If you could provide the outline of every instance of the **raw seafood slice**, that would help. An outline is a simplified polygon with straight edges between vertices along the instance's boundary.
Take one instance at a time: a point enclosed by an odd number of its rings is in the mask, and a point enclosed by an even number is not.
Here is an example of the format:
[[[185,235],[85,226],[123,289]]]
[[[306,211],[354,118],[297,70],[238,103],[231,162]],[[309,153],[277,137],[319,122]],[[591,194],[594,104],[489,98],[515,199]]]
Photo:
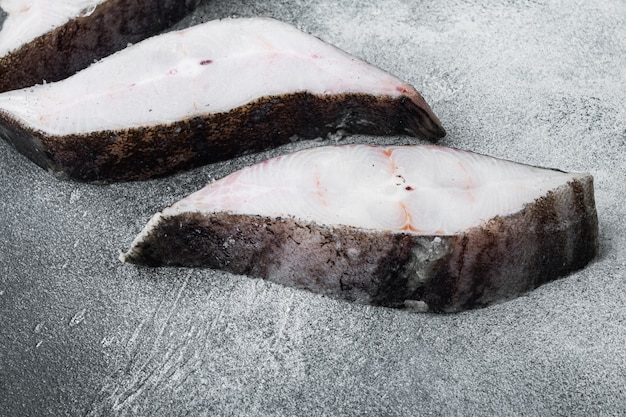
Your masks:
[[[97,60],[144,38],[156,34],[180,19],[197,5],[198,0],[55,0],[0,0],[0,7],[4,12],[5,16],[0,33],[0,92],[23,88],[46,81],[51,82],[67,78]]]
[[[0,135],[41,166],[68,177],[92,181],[139,180],[161,175],[285,143],[298,137],[313,138],[339,131],[383,135],[405,133],[434,140],[446,134],[437,118],[417,91],[397,78],[289,25],[270,19],[224,19],[148,39],[115,54],[63,81],[0,94]]]
[[[457,311],[484,305],[516,295],[585,266],[597,254],[598,228],[592,176],[529,166],[469,152],[434,146],[377,147],[361,145],[348,145],[305,150],[245,168],[211,184],[155,215],[120,260],[150,266],[204,266],[264,278],[278,283],[364,303],[436,311]]]

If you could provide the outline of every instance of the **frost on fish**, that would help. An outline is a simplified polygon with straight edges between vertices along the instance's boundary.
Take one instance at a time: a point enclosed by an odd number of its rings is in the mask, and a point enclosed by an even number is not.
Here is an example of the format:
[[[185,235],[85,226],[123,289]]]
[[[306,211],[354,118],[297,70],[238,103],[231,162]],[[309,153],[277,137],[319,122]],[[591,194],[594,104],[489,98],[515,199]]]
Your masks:
[[[224,19],[148,39],[115,54],[63,81],[0,94],[0,135],[41,166],[66,177],[90,181],[136,180],[154,177],[286,143],[297,138],[314,138],[337,132],[384,135],[407,134],[434,140],[446,134],[437,118],[416,89],[397,78],[289,25],[270,19]]]
[[[376,147],[361,145],[348,145],[305,150],[248,167],[212,183],[155,215],[133,242],[128,252],[120,256],[123,261],[150,266],[202,266],[267,279],[281,284],[368,304],[451,312],[482,306],[509,298],[584,267],[595,256],[598,245],[598,228],[592,176],[524,165],[469,152],[434,146]]]
[[[4,18],[0,33],[0,92],[12,90],[63,79],[88,66],[97,60],[144,38],[157,33],[179,20],[196,6],[197,1],[158,0],[0,0],[0,5]]]

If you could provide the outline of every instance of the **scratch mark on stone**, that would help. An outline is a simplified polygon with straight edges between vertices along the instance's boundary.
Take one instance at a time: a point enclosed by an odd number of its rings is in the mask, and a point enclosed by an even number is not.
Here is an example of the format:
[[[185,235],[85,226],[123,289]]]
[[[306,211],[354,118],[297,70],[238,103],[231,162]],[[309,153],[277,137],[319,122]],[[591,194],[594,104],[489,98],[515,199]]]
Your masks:
[[[71,319],[68,326],[73,327],[83,322],[85,318],[86,310],[84,307],[83,309],[76,313]]]
[[[294,305],[295,305],[294,298],[294,294],[292,293],[290,298],[288,302],[288,306],[287,310],[283,314],[281,322],[271,347],[273,348],[276,343],[280,343],[284,336],[284,332],[286,327],[293,315]]]
[[[132,380],[129,387],[124,393],[120,394],[112,408],[117,412],[124,408],[126,404],[130,403],[141,394],[146,383],[158,376],[158,380],[164,372],[157,367],[153,367],[150,371],[149,365],[153,362],[166,329],[173,315],[177,308],[182,295],[188,284],[191,273],[189,273],[178,291],[175,299],[167,312],[167,316],[163,322],[153,342],[147,357],[141,366],[134,370]],[[157,308],[153,316],[153,320],[155,320],[164,303],[161,303]],[[166,363],[169,356],[169,351],[166,355]]]

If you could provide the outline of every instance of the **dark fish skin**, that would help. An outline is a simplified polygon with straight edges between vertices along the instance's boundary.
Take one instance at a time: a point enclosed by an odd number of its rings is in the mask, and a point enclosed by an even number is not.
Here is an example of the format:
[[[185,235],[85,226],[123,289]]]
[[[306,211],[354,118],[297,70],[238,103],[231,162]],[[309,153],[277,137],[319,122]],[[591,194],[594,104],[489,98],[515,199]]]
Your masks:
[[[334,297],[368,304],[435,312],[455,312],[489,305],[521,294],[542,284],[582,268],[596,256],[598,249],[598,227],[592,176],[586,176],[579,180],[575,179],[550,192],[513,215],[494,218],[485,224],[455,235],[439,236],[421,236],[413,234],[379,232],[349,227],[320,225],[291,219],[229,214],[223,212],[210,214],[188,213],[162,218],[145,237],[120,258],[124,261],[153,267],[167,266],[208,267],[265,279],[287,286],[300,288]]]
[[[301,92],[280,96],[262,98],[227,112],[192,118],[177,123],[114,131],[101,131],[83,135],[53,136],[28,128],[0,111],[0,136],[40,166],[63,178],[89,182],[107,182],[141,180],[163,176],[209,163],[229,159],[242,154],[260,151],[288,143],[296,138],[311,139],[337,132],[382,135],[406,134],[434,141],[446,134],[443,127],[426,102],[418,95],[405,95],[395,98],[362,94],[342,94],[323,96]]]
[[[0,92],[23,88],[42,83],[62,80],[87,67],[95,61],[126,47],[128,43],[134,43],[163,30],[181,19],[199,3],[195,0],[109,0],[102,3],[88,16],[75,18],[0,58]]]

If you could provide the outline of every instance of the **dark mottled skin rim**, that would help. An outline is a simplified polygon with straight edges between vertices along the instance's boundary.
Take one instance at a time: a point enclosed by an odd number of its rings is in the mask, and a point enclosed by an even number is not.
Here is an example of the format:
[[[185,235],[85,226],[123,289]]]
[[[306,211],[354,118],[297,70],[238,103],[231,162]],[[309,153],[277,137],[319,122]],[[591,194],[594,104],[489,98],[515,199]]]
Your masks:
[[[435,141],[446,133],[426,102],[419,96],[412,99],[407,96],[395,98],[362,94],[317,95],[302,92],[273,97],[264,97],[228,112],[196,117],[171,124],[115,131],[102,131],[83,135],[49,136],[42,132],[33,131],[0,112],[0,135],[37,164],[59,176],[82,181],[103,182],[141,180],[157,177],[285,144],[297,138],[310,139],[336,132],[381,135],[407,134]]]
[[[302,288],[340,298],[388,307],[405,307],[407,300],[424,302],[433,312],[453,312],[484,306],[516,296],[547,282],[582,268],[596,256],[598,248],[598,223],[594,200],[593,177],[588,176],[572,181],[547,194],[513,215],[494,218],[486,224],[457,235],[445,236],[421,236],[409,234],[376,232],[348,227],[332,227],[301,222],[290,218],[272,218],[221,213],[210,214],[186,213],[172,217],[164,217],[123,256],[124,261],[150,266],[177,266],[208,267],[270,280],[285,285]],[[430,260],[416,262],[416,252]],[[415,284],[416,270],[422,274],[419,283]],[[438,251],[432,251],[434,241],[438,243]]]

